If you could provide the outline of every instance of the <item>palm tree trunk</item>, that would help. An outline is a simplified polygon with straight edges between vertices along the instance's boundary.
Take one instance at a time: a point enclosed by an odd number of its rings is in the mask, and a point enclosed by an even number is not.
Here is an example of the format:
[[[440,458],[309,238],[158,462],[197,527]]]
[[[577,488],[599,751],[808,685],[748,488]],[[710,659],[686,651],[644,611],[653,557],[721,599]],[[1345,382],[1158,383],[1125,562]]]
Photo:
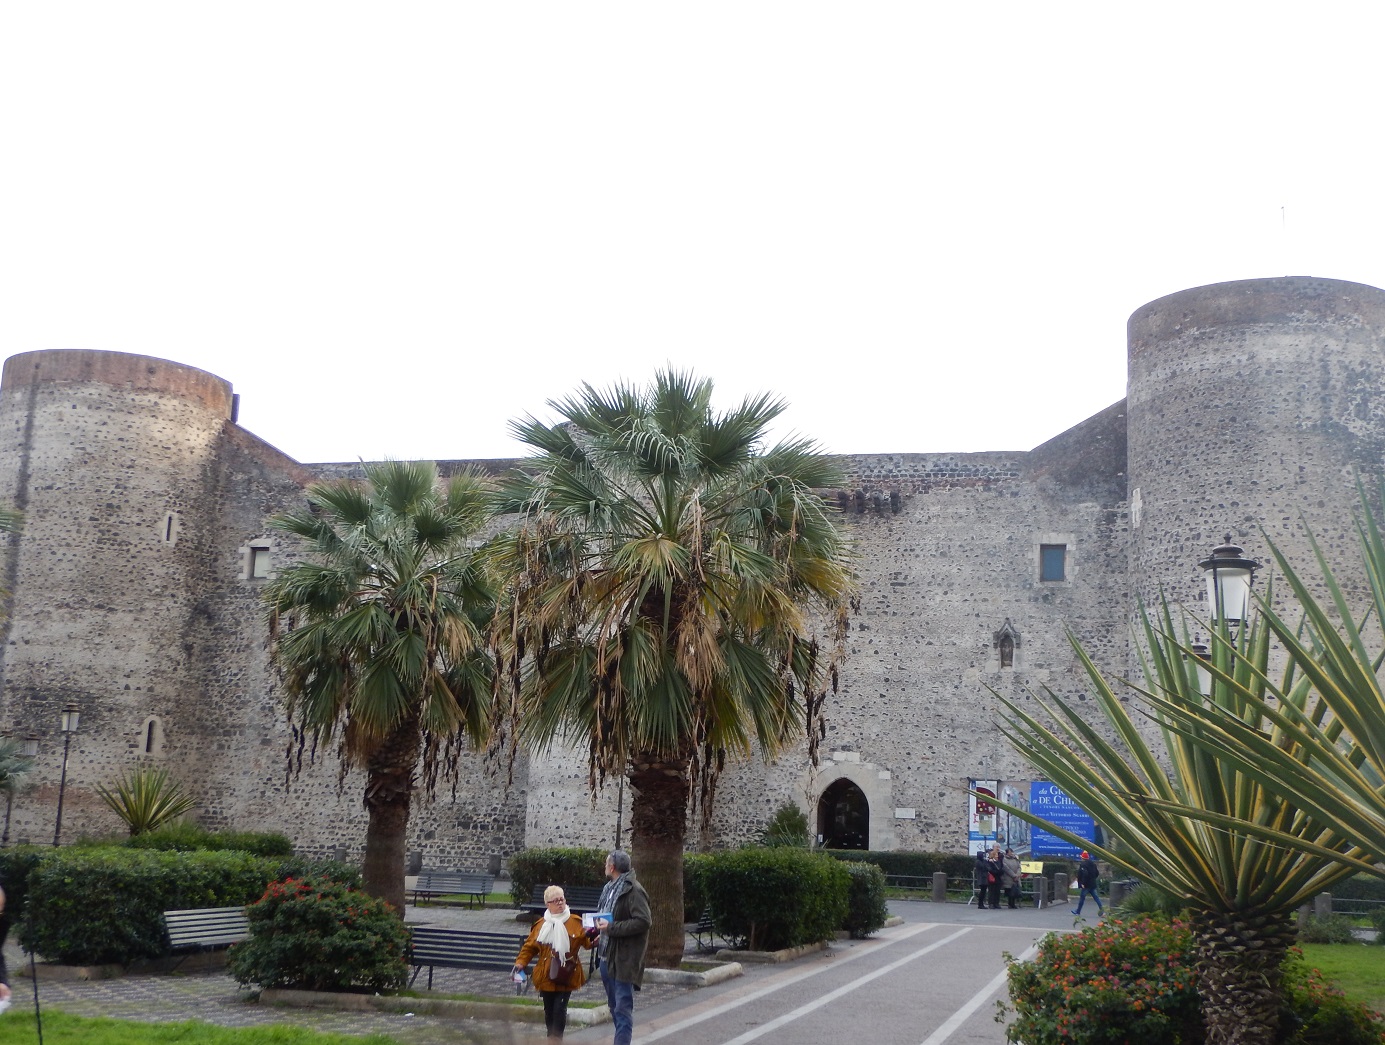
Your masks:
[[[1198,988],[1208,1045],[1272,1045],[1277,1041],[1281,1000],[1281,966],[1295,935],[1288,915],[1280,913],[1253,918],[1206,911],[1192,918],[1198,953]]]
[[[629,779],[633,791],[631,831],[631,855],[637,878],[648,892],[652,918],[646,965],[655,968],[676,969],[681,964],[685,943],[683,913],[683,859],[690,788],[688,765],[638,757],[633,759]]]
[[[405,913],[405,894],[404,881],[409,813],[419,746],[419,726],[416,718],[411,718],[399,724],[391,735],[372,753],[367,762],[367,781],[364,802],[369,817],[366,833],[365,853],[362,870],[364,891],[391,904],[401,919]]]

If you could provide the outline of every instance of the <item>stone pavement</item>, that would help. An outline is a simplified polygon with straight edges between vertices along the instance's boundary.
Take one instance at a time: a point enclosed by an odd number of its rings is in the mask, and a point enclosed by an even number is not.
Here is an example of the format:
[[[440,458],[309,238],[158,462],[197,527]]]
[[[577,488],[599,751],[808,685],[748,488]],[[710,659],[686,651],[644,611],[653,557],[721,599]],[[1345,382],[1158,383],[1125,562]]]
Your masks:
[[[345,1034],[385,1034],[404,1045],[516,1045],[544,1040],[543,1025],[407,1014],[270,1007],[257,1002],[222,971],[202,972],[193,957],[183,967],[184,975],[135,976],[101,981],[39,981],[41,1006],[74,1014],[167,1022],[194,1019],[229,1027],[285,1023]],[[747,966],[745,979],[702,990],[666,985],[647,985],[636,998],[637,1039],[651,1030],[656,1039],[676,1031],[672,1025],[734,991],[760,993],[777,979],[811,974],[811,964],[846,960],[853,951],[874,945],[848,941],[833,948],[826,954],[787,966]],[[891,902],[892,912],[902,914],[908,923],[946,923],[961,930],[1002,932],[1016,930],[1029,939],[1095,922],[1097,918],[1073,919],[1065,908],[991,912],[955,904]],[[516,920],[514,911],[478,911],[430,906],[407,909],[407,921],[465,927],[481,931],[515,933],[517,949],[528,924]],[[500,996],[512,995],[513,987],[505,973],[436,969],[434,991]],[[937,984],[939,1002],[960,1004],[1001,965],[997,948],[984,957],[984,974],[971,971],[965,956],[944,959],[943,966],[960,977],[953,987]],[[880,1002],[863,996],[842,1003],[853,1010],[865,1004],[876,1027],[875,1041],[917,1041],[918,1016],[911,999],[897,1029],[890,1024]],[[970,1045],[1004,1042],[1003,1029],[984,1013],[957,1029]],[[32,1009],[32,981],[16,974],[27,959],[12,942],[5,947],[19,1009]],[[583,1030],[570,1024],[567,1036],[576,1043],[609,1041],[610,1025],[606,1023]],[[768,999],[745,1010],[751,1027],[770,1012]],[[575,998],[605,1003],[598,981],[583,988]],[[1015,954],[1024,949],[1020,941],[1010,947]],[[675,1032],[691,1041],[691,1031]]]
[[[470,1042],[500,1045],[543,1040],[543,1025],[417,1015],[263,1006],[222,970],[203,972],[193,956],[174,975],[140,975],[97,981],[38,980],[39,1003],[43,1009],[53,1008],[77,1015],[135,1019],[152,1022],[170,1022],[194,1019],[224,1026],[244,1026],[289,1023],[323,1031],[362,1035],[381,1032],[406,1045],[451,1045]],[[516,953],[530,922],[518,922],[514,910],[473,911],[439,906],[408,907],[407,922],[445,925],[516,935]],[[513,986],[506,973],[468,970],[436,969],[433,982],[434,992],[513,996]],[[15,1011],[33,1009],[33,982],[18,973],[29,961],[12,939],[5,945],[5,957],[13,985]],[[688,993],[689,988],[651,984],[640,993],[644,1001]],[[605,1002],[599,979],[584,987],[573,1000]],[[419,981],[426,982],[426,970]]]

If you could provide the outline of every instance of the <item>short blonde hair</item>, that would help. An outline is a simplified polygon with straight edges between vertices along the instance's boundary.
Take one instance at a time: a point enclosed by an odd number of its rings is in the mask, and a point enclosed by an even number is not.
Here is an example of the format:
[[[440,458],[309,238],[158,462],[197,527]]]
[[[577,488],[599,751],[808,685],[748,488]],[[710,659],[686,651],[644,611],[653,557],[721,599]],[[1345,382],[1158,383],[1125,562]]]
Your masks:
[[[546,903],[556,899],[565,898],[564,892],[561,886],[551,885],[544,890],[544,899]]]

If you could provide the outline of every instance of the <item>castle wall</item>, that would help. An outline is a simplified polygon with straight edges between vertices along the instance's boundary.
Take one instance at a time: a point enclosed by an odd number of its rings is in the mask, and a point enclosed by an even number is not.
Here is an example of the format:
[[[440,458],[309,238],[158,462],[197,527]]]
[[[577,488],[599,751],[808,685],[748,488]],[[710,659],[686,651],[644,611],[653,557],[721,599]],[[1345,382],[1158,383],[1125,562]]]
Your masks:
[[[830,494],[857,555],[861,597],[817,769],[802,748],[730,766],[721,782],[707,845],[749,841],[784,801],[796,801],[813,819],[819,796],[838,779],[850,780],[867,796],[872,847],[959,850],[966,845],[967,779],[1027,780],[1032,774],[998,733],[999,694],[1023,704],[1047,688],[1081,706],[1087,685],[1067,639],[1071,631],[1112,676],[1133,672],[1128,628],[1137,601],[1165,592],[1197,613],[1205,610],[1198,564],[1228,530],[1253,558],[1268,559],[1261,526],[1298,562],[1308,562],[1303,516],[1335,561],[1354,562],[1355,476],[1375,485],[1385,459],[1385,291],[1338,281],[1290,277],[1196,288],[1149,303],[1130,317],[1130,396],[1027,453],[885,454],[842,458],[845,487]],[[24,534],[0,539],[11,613],[1,650],[0,726],[42,737],[35,787],[16,798],[12,838],[51,838],[61,747],[57,713],[70,700],[84,709],[69,772],[63,837],[116,828],[92,790],[141,757],[160,758],[199,795],[198,818],[209,825],[285,830],[303,850],[359,856],[366,824],[358,775],[338,789],[335,753],[327,750],[286,784],[287,731],[275,686],[250,549],[267,548],[272,568],[297,554],[268,530],[268,517],[299,503],[307,480],[360,476],[360,463],[300,465],[235,425],[230,384],[178,363],[113,353],[36,352],[8,359],[0,392],[0,499],[26,511]],[[431,867],[479,867],[526,844],[609,844],[628,835],[630,797],[612,780],[592,804],[583,754],[562,748],[517,760],[512,784],[504,768],[468,755],[456,792],[416,806],[411,844]],[[1063,579],[1040,579],[1041,547],[1065,548]],[[471,465],[494,474],[513,462],[443,462],[443,473]],[[159,721],[157,751],[147,752],[150,719]],[[1014,647],[1012,663],[1001,664],[1002,636]]]
[[[1288,277],[1225,283],[1183,291],[1152,302],[1133,313],[1129,322],[1129,477],[1132,520],[1128,555],[1133,595],[1152,601],[1162,589],[1200,615],[1207,615],[1203,577],[1197,565],[1229,533],[1252,559],[1271,560],[1261,528],[1299,565],[1312,563],[1303,523],[1310,525],[1332,562],[1357,562],[1352,516],[1358,500],[1355,484],[1358,473],[1369,489],[1377,487],[1385,454],[1385,290],[1336,280]],[[1262,591],[1270,571],[1266,569],[1256,583]]]

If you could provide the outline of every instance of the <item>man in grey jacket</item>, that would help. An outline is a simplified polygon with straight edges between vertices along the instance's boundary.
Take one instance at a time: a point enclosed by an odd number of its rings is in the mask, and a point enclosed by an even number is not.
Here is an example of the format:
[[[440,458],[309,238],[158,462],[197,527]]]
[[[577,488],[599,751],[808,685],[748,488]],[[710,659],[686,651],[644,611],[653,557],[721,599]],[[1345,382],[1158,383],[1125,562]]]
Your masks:
[[[627,853],[616,849],[606,858],[605,873],[609,880],[602,893],[599,911],[611,913],[610,921],[599,919],[600,939],[598,947],[601,975],[614,1025],[614,1045],[630,1045],[633,1032],[633,993],[642,984],[645,957],[651,921],[651,912],[646,891],[636,879]]]

